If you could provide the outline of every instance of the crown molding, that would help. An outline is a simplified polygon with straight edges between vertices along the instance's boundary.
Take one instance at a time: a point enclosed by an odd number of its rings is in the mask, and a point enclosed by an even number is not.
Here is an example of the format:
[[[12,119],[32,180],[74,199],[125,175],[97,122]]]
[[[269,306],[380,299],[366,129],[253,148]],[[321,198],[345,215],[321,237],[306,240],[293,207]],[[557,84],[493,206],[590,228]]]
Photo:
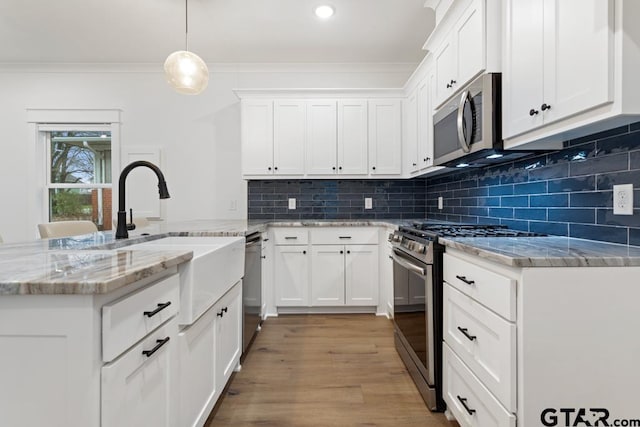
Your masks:
[[[290,73],[332,73],[336,72],[345,73],[411,73],[416,67],[418,63],[208,63],[209,73],[256,73],[267,72]],[[164,73],[161,63],[22,63],[0,62],[0,72],[10,73],[15,72],[42,73]]]
[[[292,98],[358,98],[397,98],[405,96],[402,88],[279,88],[257,89],[246,89],[233,89],[233,91],[239,99],[248,98],[268,98],[272,99],[285,98],[291,99]]]

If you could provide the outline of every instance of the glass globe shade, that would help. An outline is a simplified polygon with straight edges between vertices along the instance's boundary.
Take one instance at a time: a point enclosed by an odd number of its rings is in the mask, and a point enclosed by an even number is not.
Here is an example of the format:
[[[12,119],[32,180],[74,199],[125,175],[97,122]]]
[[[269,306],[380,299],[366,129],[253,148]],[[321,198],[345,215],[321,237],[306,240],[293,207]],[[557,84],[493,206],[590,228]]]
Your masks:
[[[178,93],[196,95],[200,93],[207,87],[209,78],[208,68],[202,59],[194,53],[187,51],[176,51],[169,55],[164,64],[165,75],[168,82]]]

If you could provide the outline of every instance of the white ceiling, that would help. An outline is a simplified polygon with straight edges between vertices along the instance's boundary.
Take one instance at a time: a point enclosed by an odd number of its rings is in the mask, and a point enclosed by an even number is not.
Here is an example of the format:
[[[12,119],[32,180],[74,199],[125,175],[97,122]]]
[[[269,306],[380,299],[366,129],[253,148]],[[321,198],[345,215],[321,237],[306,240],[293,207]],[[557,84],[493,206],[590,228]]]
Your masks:
[[[313,8],[324,0],[189,0],[189,48],[209,63],[301,62],[362,63],[417,63],[426,54],[421,48],[434,27],[435,19],[432,9],[423,8],[424,0],[328,0],[336,9],[335,17],[325,22],[313,16]],[[184,49],[184,0],[0,0],[0,62],[10,63],[161,63],[171,51]]]

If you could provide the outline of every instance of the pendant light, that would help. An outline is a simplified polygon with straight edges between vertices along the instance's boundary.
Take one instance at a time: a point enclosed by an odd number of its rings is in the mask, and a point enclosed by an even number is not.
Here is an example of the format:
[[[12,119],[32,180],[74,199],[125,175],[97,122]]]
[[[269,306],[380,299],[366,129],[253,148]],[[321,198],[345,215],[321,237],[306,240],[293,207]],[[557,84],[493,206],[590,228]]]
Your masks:
[[[169,84],[178,92],[184,94],[195,95],[199,94],[207,87],[209,76],[208,68],[202,59],[194,53],[188,51],[188,0],[185,0],[185,50],[177,51],[170,54],[167,58],[164,64],[165,75]]]

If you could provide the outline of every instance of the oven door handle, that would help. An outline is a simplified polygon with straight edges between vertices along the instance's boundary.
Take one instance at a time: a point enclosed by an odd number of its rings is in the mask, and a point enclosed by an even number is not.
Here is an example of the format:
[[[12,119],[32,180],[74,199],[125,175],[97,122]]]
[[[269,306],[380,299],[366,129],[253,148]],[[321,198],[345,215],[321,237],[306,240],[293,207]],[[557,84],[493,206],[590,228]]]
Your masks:
[[[401,257],[400,253],[396,250],[394,248],[392,257],[394,262],[396,262],[403,267],[415,273],[419,274],[423,276],[426,275],[426,270],[423,268],[411,262],[402,256]]]

